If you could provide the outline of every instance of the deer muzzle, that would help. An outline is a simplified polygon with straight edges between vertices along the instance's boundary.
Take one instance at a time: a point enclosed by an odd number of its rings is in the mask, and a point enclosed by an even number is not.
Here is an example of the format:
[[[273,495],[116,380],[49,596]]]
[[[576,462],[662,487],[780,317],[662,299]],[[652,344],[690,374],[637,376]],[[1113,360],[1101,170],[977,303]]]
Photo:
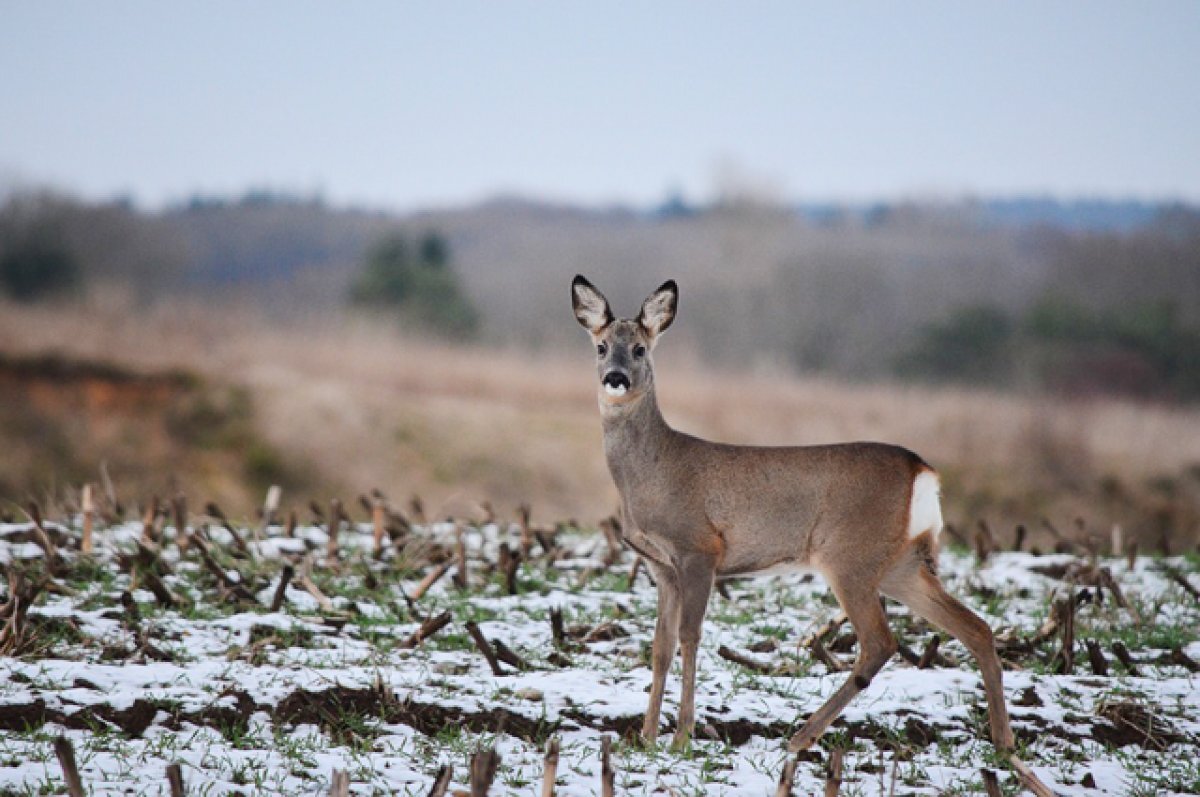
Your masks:
[[[631,388],[631,382],[628,374],[620,370],[611,370],[606,373],[602,379],[602,383],[607,394],[611,396],[622,396]]]

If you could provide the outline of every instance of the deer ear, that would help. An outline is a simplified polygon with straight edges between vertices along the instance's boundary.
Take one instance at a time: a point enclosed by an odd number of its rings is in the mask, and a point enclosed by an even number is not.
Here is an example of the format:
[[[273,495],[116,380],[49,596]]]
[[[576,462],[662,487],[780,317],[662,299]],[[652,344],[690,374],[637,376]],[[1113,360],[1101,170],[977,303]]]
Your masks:
[[[678,305],[678,289],[674,280],[668,280],[646,299],[642,306],[637,320],[652,340],[668,328],[674,320]]]
[[[581,325],[594,334],[598,333],[614,320],[614,316],[605,297],[586,279],[578,274],[573,280],[571,289],[573,310],[577,319]]]

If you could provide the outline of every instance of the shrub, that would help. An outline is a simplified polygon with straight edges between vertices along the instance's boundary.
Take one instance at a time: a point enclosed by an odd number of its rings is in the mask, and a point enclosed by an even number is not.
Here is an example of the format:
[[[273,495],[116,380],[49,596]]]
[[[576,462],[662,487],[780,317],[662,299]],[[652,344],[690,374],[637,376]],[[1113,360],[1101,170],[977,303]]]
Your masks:
[[[970,305],[956,311],[944,321],[924,327],[915,344],[899,363],[903,372],[913,372],[936,379],[965,380],[986,383],[996,383],[1011,373],[1011,351],[1014,329],[1010,319],[1001,309],[988,305]]]
[[[66,292],[76,287],[80,281],[80,268],[74,256],[59,239],[52,226],[39,223],[27,227],[14,229],[8,225],[0,234],[0,290],[17,301],[30,302]]]
[[[402,321],[439,335],[455,339],[473,338],[478,329],[479,315],[465,294],[455,273],[451,268],[449,247],[444,238],[436,232],[427,232],[414,249],[403,234],[396,232],[383,237],[369,250],[361,273],[351,290],[350,299],[358,305],[397,313]]]

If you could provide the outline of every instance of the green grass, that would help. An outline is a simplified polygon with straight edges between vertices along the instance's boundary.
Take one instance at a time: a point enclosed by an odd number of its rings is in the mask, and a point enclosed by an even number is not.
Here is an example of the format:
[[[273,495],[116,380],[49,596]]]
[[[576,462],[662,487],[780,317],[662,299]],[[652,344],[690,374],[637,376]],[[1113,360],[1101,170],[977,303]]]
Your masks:
[[[1129,777],[1125,784],[1129,797],[1149,797],[1167,792],[1186,794],[1200,794],[1200,758],[1195,755],[1177,755],[1157,756],[1151,760],[1136,746],[1115,751],[1115,756],[1128,771]]]
[[[1151,650],[1170,650],[1177,646],[1185,647],[1200,638],[1200,627],[1190,623],[1170,623],[1156,622],[1152,619],[1137,624],[1124,610],[1120,610],[1106,603],[1104,607],[1089,607],[1076,613],[1076,639],[1095,638],[1106,650],[1115,641],[1121,641],[1137,657],[1138,651]],[[1155,618],[1159,610],[1133,595],[1128,598],[1143,618]]]

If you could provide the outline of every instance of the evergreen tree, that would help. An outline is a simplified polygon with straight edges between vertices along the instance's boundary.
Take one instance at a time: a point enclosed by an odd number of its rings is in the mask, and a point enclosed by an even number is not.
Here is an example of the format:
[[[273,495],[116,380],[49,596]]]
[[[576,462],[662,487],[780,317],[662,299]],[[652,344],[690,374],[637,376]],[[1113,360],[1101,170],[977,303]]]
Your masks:
[[[403,322],[442,336],[454,339],[469,339],[477,333],[480,316],[465,294],[451,264],[449,245],[437,231],[429,231],[420,240],[415,252],[404,235],[398,232],[389,234],[380,240],[368,251],[362,272],[351,290],[351,299],[357,304],[382,310],[397,312]]]
[[[0,212],[0,292],[18,301],[30,302],[66,292],[78,286],[81,281],[81,271],[75,256],[65,243],[52,208],[39,201],[11,201]]]

